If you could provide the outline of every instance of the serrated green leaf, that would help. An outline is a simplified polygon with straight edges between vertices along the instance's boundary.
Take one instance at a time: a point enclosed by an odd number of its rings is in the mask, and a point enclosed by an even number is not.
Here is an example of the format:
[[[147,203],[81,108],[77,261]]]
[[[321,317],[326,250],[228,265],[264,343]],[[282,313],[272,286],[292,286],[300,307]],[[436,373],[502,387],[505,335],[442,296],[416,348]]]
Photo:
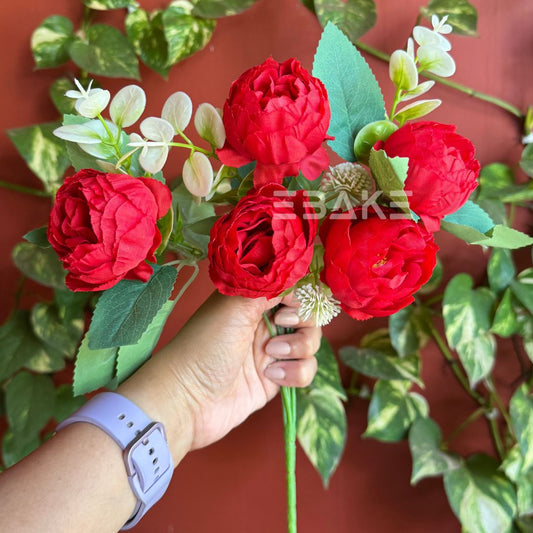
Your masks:
[[[69,317],[69,320],[63,320],[59,315],[59,311],[55,304],[42,302],[34,305],[31,312],[31,321],[34,332],[43,342],[66,357],[72,357],[75,353],[84,331],[84,316],[80,311],[79,316]]]
[[[389,317],[389,331],[392,344],[401,358],[417,352],[424,344],[427,339],[427,335],[424,330],[424,309],[420,308],[415,305],[410,305],[397,312]]]
[[[235,15],[244,11],[253,5],[258,0],[193,0],[194,6],[192,13],[196,16],[203,18],[220,18]]]
[[[344,449],[346,438],[346,417],[343,405],[338,396],[325,390],[313,389],[297,389],[297,437],[300,443],[310,461],[322,477],[323,482],[326,487],[339,462]]]
[[[516,333],[519,329],[519,324],[517,316],[514,308],[511,288],[507,288],[504,293],[502,298],[495,312],[495,313],[491,329],[492,332],[502,337],[508,337]]]
[[[489,215],[478,205],[471,201],[468,201],[456,211],[454,213],[446,215],[443,220],[450,223],[458,225],[467,226],[473,228],[479,232],[484,234],[491,230],[495,225]]]
[[[7,130],[9,137],[28,166],[32,171],[42,182],[47,192],[54,194],[63,181],[63,176],[70,163],[64,142],[53,134],[53,130],[60,124],[54,122]]]
[[[527,144],[524,149],[521,155],[520,163],[519,164],[522,169],[529,177],[533,177],[533,144]]]
[[[77,38],[70,45],[69,52],[72,59],[81,69],[93,74],[110,77],[119,77],[139,79],[139,75],[137,59],[126,37],[114,27],[102,24],[98,24],[89,27],[83,39]]]
[[[418,418],[413,423],[409,432],[409,445],[413,462],[411,481],[411,485],[416,485],[421,479],[441,475],[460,466],[461,462],[458,457],[444,452],[440,448],[442,438],[439,426],[431,418]]]
[[[377,188],[410,218],[412,217],[409,205],[408,197],[404,191],[404,186],[407,175],[409,161],[407,157],[388,157],[384,150],[377,150],[372,149],[370,153],[369,164],[373,176],[376,182]]]
[[[510,401],[510,414],[514,429],[523,459],[523,471],[525,472],[533,467],[533,396],[531,396],[529,389],[526,384],[522,384],[516,391]]]
[[[177,300],[168,300],[159,310],[150,324],[137,343],[133,345],[119,347],[116,365],[116,376],[119,383],[123,381],[139,368],[151,355],[158,341],[164,326]]]
[[[15,375],[6,387],[5,396],[5,402],[6,414],[10,428],[15,434],[27,437],[37,436],[44,426],[52,416],[55,402],[55,391],[52,380],[47,376],[34,375],[28,372],[22,371]]]
[[[29,436],[15,434],[12,430],[7,429],[3,436],[2,443],[2,453],[3,463],[7,469],[15,464],[31,453],[41,445],[41,439],[37,435]]]
[[[157,72],[166,79],[170,68],[168,64],[168,46],[165,35],[163,23],[163,12],[158,10],[150,14],[146,11],[142,9],[136,9],[129,12],[125,21],[125,26],[128,38],[134,49],[137,54],[146,65]]]
[[[329,21],[336,25],[354,43],[363,35],[375,25],[377,16],[375,4],[373,0],[315,0],[314,7],[317,16],[322,26],[325,27]]]
[[[30,325],[29,312],[25,310],[17,310],[12,315],[0,328],[0,352],[2,355],[0,358],[0,382],[13,375],[18,370],[26,365],[28,361],[38,353],[44,350],[43,346],[35,336]]]
[[[78,396],[109,385],[114,378],[118,348],[117,347],[94,350],[89,349],[89,336],[86,334],[77,353],[73,381],[73,395]]]
[[[168,44],[168,66],[174,65],[181,60],[204,48],[211,38],[213,32],[216,25],[216,20],[199,18],[193,15],[191,7],[185,7],[185,2],[178,4],[171,4],[163,13],[163,24],[165,36]]]
[[[507,288],[513,279],[516,273],[516,271],[511,254],[509,250],[494,248],[491,253],[487,268],[487,272],[490,288],[498,293]]]
[[[472,290],[473,280],[468,274],[458,274],[449,283],[445,291],[443,303],[443,313],[446,336],[450,347],[456,349],[469,378],[472,388],[490,373],[494,364],[496,347],[494,338],[489,332],[491,324],[491,311],[494,300],[494,295],[484,288]]]
[[[103,292],[97,303],[89,330],[90,346],[92,350],[128,345],[137,343],[160,309],[169,298],[177,275],[176,269],[170,266],[161,266],[153,265],[154,272],[149,281],[145,283],[131,280],[123,280],[111,288]]]
[[[430,0],[428,7],[421,7],[421,13],[429,19],[434,14],[438,15],[440,19],[448,14],[447,22],[452,26],[454,33],[462,35],[477,36],[477,12],[474,6],[466,0]]]
[[[53,418],[59,423],[67,418],[85,403],[85,398],[82,396],[75,397],[73,394],[72,385],[60,385],[56,390],[56,397],[54,409]]]
[[[412,423],[419,417],[427,417],[429,409],[427,403],[423,397],[418,394],[408,392],[412,382],[406,381],[378,381],[374,387],[368,411],[368,424],[363,436],[386,442],[395,442],[403,439]]]
[[[514,249],[524,247],[533,244],[533,238],[521,232],[509,227],[501,225],[495,225],[493,229],[484,234],[471,227],[465,226],[458,224],[451,223],[443,219],[441,222],[441,229],[445,230],[470,244],[474,244],[501,248]]]
[[[459,468],[444,474],[444,483],[447,496],[453,511],[460,521],[464,530],[479,533],[510,533],[514,516],[516,511],[516,494],[512,484],[498,469],[498,463],[490,457],[481,455],[474,455],[468,459],[464,465]]]
[[[339,350],[339,354],[342,361],[351,368],[356,371],[367,376],[384,380],[408,380],[423,386],[420,376],[420,358],[416,355],[411,355],[401,358],[397,356],[389,355],[370,348],[357,348],[349,346],[345,346]]]
[[[36,67],[39,68],[47,68],[56,67],[68,61],[69,57],[68,49],[71,42],[74,37],[72,22],[67,18],[62,16],[55,15],[47,17],[33,33],[31,39],[31,47]]]
[[[517,278],[517,279],[511,282],[511,289],[518,300],[533,314],[533,268],[528,268],[520,273]]]
[[[46,286],[58,289],[65,289],[65,272],[55,252],[52,248],[43,248],[35,244],[28,242],[21,242],[15,246],[12,253],[12,257],[15,264],[26,276]]]
[[[98,10],[110,10],[130,7],[134,7],[136,4],[136,0],[83,0],[85,6],[91,9]]]
[[[367,123],[385,119],[385,111],[383,97],[378,84],[369,66],[347,37],[333,23],[328,23],[321,37],[314,60],[313,69],[313,75],[322,81],[327,90],[332,116],[328,133],[336,138],[330,142],[331,148],[342,158],[347,161],[355,161],[353,148],[356,135]]]

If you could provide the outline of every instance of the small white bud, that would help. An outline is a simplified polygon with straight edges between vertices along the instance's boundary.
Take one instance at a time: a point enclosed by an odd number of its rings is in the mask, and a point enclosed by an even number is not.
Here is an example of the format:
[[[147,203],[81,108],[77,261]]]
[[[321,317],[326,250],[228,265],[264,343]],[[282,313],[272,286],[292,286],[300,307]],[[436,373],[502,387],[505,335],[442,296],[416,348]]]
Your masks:
[[[425,45],[419,47],[417,56],[418,58],[420,68],[439,76],[444,77],[450,77],[455,73],[456,67],[454,60],[447,52],[435,46],[429,45]]]
[[[419,46],[424,46],[428,45],[437,47],[446,52],[451,50],[452,47],[450,42],[444,37],[439,33],[422,26],[415,26],[413,30],[413,36],[415,40]]]
[[[165,143],[169,143],[175,135],[174,128],[169,122],[161,118],[155,117],[148,117],[141,122],[140,129],[142,134],[149,140]]]
[[[210,162],[206,155],[200,152],[194,152],[185,162],[183,169],[183,181],[186,188],[193,196],[200,197],[204,197],[208,195],[211,190],[213,183],[213,170]]]
[[[416,65],[412,57],[405,50],[395,50],[390,57],[389,68],[389,72],[390,78],[398,89],[409,91],[415,88],[418,83],[418,73]]]
[[[315,285],[308,283],[300,287],[295,290],[295,295],[300,304],[298,311],[300,318],[304,321],[308,320],[314,316],[316,327],[326,326],[333,318],[339,314],[341,310],[339,301],[332,296],[331,291],[324,283],[320,282]]]
[[[128,85],[117,92],[112,101],[109,110],[112,121],[119,127],[128,127],[135,123],[140,117],[144,111],[146,104],[146,95],[143,89],[136,85]]]
[[[194,121],[195,127],[201,138],[208,141],[210,144],[216,148],[223,148],[226,138],[225,128],[221,116],[215,107],[208,103],[201,103],[195,114]]]
[[[193,108],[191,98],[185,93],[180,91],[173,94],[167,99],[163,107],[162,114],[162,118],[169,122],[174,127],[175,133],[183,132],[190,122],[192,115],[192,110]]]

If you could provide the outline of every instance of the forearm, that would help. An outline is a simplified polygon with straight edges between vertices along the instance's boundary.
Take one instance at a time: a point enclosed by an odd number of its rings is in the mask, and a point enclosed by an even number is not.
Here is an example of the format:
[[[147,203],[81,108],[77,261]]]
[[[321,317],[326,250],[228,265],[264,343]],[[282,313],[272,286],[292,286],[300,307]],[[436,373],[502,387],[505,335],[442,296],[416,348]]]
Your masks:
[[[120,447],[101,429],[86,423],[75,423],[63,429],[30,456],[4,473],[0,479],[0,531],[29,532],[66,532],[80,531],[117,532],[132,515],[136,501],[129,484]],[[192,433],[184,405],[180,409],[178,404],[181,400],[174,390],[174,375],[168,371],[164,355],[159,360],[157,355],[119,388],[118,392],[132,401],[152,419],[164,423],[175,466],[179,463],[189,448]]]

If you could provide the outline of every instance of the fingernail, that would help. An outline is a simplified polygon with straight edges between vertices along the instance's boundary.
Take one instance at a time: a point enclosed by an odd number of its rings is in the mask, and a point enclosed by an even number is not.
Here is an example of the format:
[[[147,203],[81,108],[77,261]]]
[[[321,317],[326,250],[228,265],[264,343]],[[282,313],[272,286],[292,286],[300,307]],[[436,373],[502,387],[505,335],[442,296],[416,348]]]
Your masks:
[[[286,342],[277,340],[272,340],[267,343],[265,350],[267,354],[275,356],[281,356],[290,354],[291,349],[290,345]]]
[[[284,327],[289,327],[294,326],[298,324],[300,320],[297,314],[293,312],[285,312],[283,311],[275,315],[274,323],[278,325]]]
[[[278,366],[269,366],[264,370],[264,375],[269,379],[273,381],[279,381],[284,379],[286,375],[285,370],[282,368]]]

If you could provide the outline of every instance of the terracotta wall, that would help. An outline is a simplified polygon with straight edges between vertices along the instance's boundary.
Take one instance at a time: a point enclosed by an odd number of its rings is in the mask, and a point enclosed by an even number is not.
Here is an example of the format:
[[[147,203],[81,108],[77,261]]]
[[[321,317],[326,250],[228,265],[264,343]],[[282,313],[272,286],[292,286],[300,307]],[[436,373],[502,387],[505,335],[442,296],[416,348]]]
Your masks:
[[[220,442],[204,450],[194,452],[178,467],[167,495],[135,530],[141,532],[221,533],[240,532],[268,533],[284,531],[284,487],[283,452],[280,401],[276,399]],[[302,533],[335,532],[385,533],[390,531],[456,533],[461,528],[449,509],[440,480],[424,480],[415,488],[409,486],[411,466],[406,443],[391,445],[360,439],[365,427],[367,403],[361,399],[348,403],[349,436],[343,461],[326,491],[302,452],[298,455],[299,522]],[[297,0],[259,0],[247,13],[220,21],[208,48],[173,69],[167,82],[149,70],[142,68],[143,86],[149,94],[149,110],[158,113],[167,95],[176,90],[187,90],[196,105],[205,101],[221,106],[230,84],[241,72],[271,55],[280,60],[295,55],[310,69],[320,31],[317,21]],[[82,12],[79,0],[49,0],[45,2],[3,2],[0,29],[2,39],[1,86],[0,179],[37,187],[38,183],[8,140],[3,130],[57,118],[46,94],[58,71],[34,71],[29,46],[30,33],[47,15],[62,14],[78,20]],[[527,0],[473,0],[479,10],[479,38],[451,37],[458,66],[454,80],[503,98],[522,108],[533,101],[533,71],[531,60],[533,49],[533,3]],[[499,161],[515,164],[520,149],[518,124],[508,113],[441,86],[431,94],[444,100],[444,105],[432,115],[435,120],[457,124],[459,132],[474,140],[482,164]],[[6,317],[14,297],[18,275],[10,260],[10,250],[28,230],[46,223],[49,201],[0,189],[0,300],[0,321]],[[456,385],[438,354],[430,347],[424,351],[423,373],[432,415],[447,432],[459,424],[472,406]],[[388,52],[403,46],[417,15],[420,0],[378,0],[378,25],[363,40]],[[465,269],[481,277],[486,257],[481,249],[470,248],[451,237],[439,236],[447,276]],[[204,268],[183,303],[178,306],[163,336],[168,340],[212,289]],[[359,323],[343,316],[325,331],[335,347],[357,342],[364,333],[378,326],[378,322]],[[469,427],[456,442],[457,449],[468,452],[489,450],[483,425]],[[389,103],[392,95],[385,64],[369,59]],[[161,0],[140,0],[141,6],[150,9],[166,4]],[[117,80],[105,85],[113,91],[125,82]],[[499,365],[512,364],[503,352]]]

